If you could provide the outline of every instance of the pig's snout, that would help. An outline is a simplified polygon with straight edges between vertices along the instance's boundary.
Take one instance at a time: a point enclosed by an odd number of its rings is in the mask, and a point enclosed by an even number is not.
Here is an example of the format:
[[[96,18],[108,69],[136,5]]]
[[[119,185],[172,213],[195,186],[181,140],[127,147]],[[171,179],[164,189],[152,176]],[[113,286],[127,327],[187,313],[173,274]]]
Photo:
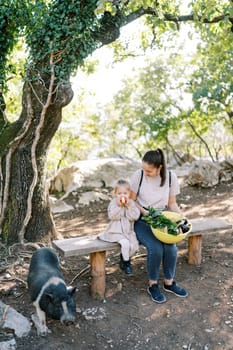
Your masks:
[[[61,320],[60,318],[61,323],[67,326],[68,326],[74,323],[75,321],[75,316],[73,315],[67,314],[69,315],[62,315]]]
[[[69,326],[73,324],[74,324],[74,320],[66,320],[62,322],[65,326]]]
[[[62,307],[63,311],[61,316],[60,319],[61,323],[66,324],[64,325],[69,325],[75,322],[75,314],[74,310],[75,310],[73,302],[70,298],[67,302],[62,302]]]

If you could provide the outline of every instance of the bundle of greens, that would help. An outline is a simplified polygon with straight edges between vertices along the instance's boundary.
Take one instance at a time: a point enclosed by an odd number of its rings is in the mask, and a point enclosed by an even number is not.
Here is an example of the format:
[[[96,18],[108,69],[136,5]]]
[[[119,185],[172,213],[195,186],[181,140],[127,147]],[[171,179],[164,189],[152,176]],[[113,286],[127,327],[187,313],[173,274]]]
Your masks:
[[[148,209],[149,213],[146,215],[142,216],[142,219],[148,224],[154,228],[162,229],[167,228],[167,233],[177,236],[180,233],[178,229],[178,222],[175,222],[163,215],[162,210],[157,210],[153,208],[149,207]]]

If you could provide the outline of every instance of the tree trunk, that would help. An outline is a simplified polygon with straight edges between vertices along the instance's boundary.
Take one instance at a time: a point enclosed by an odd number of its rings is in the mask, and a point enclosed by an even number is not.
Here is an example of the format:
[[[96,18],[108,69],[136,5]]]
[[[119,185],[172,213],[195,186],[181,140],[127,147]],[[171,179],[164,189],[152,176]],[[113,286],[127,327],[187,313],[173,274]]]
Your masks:
[[[21,115],[17,122],[13,123],[5,123],[4,127],[0,128],[0,231],[3,241],[9,243],[31,241],[40,241],[46,238],[46,241],[56,238],[57,236],[52,216],[50,212],[49,199],[46,183],[46,158],[49,145],[61,121],[61,114],[62,108],[70,102],[73,96],[73,93],[69,84],[56,86],[54,82],[55,80],[51,72],[51,76],[47,77],[47,83],[42,84],[38,81],[35,83],[25,83],[22,102],[23,108]]]
[[[33,178],[33,172],[31,160],[31,144],[21,144],[20,149],[17,150],[11,160],[10,169],[10,189],[7,200],[7,205],[5,209],[4,218],[2,224],[2,233],[4,241],[11,243],[20,241],[19,237],[19,233],[22,227],[28,208],[28,196]],[[45,177],[43,171],[43,156],[41,159],[37,161],[38,171],[38,178],[31,202],[31,207],[32,209],[29,222],[28,223],[23,238],[30,241],[37,241],[47,234],[54,239],[55,233],[53,221],[50,212],[47,193],[46,195]],[[6,176],[3,180],[3,185],[6,185]]]

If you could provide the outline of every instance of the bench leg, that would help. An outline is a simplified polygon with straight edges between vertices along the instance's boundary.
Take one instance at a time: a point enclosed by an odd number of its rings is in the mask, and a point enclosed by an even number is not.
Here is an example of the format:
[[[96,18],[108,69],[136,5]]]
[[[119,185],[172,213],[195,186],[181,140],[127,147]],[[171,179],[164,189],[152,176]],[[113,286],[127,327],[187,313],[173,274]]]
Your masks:
[[[193,236],[188,238],[188,263],[194,265],[199,265],[201,264],[202,252],[202,235],[196,235],[198,236]]]
[[[91,294],[93,298],[98,299],[104,299],[105,293],[105,287],[106,283],[105,278],[105,265],[106,251],[102,251],[104,252],[95,252],[90,254],[91,275],[92,276],[91,289]]]

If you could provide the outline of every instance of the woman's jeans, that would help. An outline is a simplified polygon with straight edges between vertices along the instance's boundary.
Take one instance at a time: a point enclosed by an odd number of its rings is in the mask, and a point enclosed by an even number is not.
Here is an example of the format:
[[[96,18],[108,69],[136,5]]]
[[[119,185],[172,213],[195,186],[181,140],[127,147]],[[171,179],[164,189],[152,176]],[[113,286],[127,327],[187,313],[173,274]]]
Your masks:
[[[151,230],[150,226],[143,221],[144,220],[139,219],[139,220],[135,222],[134,227],[138,241],[144,246],[146,247],[147,251],[147,271],[149,280],[154,280],[158,281],[159,277],[159,269],[162,262],[164,278],[169,280],[174,278],[176,266],[177,258],[177,248],[175,244],[167,244],[163,243],[156,238]]]

